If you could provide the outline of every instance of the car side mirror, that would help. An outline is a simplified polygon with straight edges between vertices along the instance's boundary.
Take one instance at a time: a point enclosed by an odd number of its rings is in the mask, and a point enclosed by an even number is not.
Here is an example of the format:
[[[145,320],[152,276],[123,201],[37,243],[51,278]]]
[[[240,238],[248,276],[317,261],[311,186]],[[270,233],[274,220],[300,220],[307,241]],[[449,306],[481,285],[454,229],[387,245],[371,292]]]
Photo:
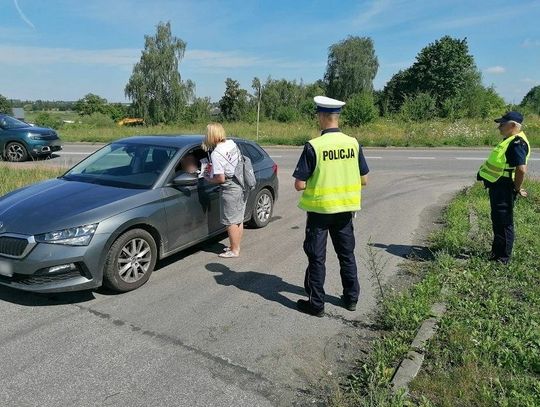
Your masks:
[[[192,174],[184,172],[176,176],[172,181],[172,185],[177,186],[194,186],[198,184],[198,178],[197,174]]]

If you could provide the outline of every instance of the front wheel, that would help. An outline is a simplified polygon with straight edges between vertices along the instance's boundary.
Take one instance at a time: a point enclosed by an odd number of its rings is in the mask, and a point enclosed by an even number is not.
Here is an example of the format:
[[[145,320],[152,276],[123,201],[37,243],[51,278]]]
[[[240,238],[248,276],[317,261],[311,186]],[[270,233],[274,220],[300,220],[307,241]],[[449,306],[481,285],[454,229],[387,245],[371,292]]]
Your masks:
[[[120,236],[113,244],[109,250],[105,264],[104,271],[104,285],[112,290],[120,292],[125,292],[133,290],[141,286],[148,281],[157,261],[157,246],[151,234],[142,229],[132,229]]]
[[[271,218],[273,213],[274,201],[273,197],[271,193],[268,189],[261,189],[256,196],[250,224],[257,228],[261,228],[267,226]]]
[[[12,162],[22,162],[28,160],[28,153],[24,145],[20,143],[16,142],[10,142],[5,148],[4,155],[6,160]]]

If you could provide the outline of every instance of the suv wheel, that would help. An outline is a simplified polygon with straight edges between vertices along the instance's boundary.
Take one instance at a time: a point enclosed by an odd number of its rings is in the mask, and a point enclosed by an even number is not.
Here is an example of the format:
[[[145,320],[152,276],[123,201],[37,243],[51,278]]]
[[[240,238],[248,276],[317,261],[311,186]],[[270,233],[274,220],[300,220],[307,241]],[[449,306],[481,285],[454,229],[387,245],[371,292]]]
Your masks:
[[[157,259],[157,246],[151,234],[142,229],[132,229],[120,236],[113,244],[109,250],[105,264],[104,271],[104,285],[109,288],[119,292],[125,292],[133,290],[143,285],[149,278],[155,266]]]
[[[273,212],[274,202],[273,197],[271,193],[268,189],[261,189],[256,196],[250,224],[258,228],[261,228],[267,226],[272,216]]]
[[[16,142],[10,142],[5,148],[4,155],[6,160],[12,162],[22,162],[28,160],[28,154],[25,146],[20,143]]]

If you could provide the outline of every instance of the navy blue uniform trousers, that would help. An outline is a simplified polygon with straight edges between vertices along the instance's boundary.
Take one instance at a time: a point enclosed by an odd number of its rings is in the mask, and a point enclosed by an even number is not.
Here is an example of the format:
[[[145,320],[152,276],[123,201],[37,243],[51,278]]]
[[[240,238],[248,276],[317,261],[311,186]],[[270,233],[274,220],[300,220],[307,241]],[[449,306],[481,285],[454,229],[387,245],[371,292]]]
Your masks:
[[[340,272],[343,288],[344,300],[357,303],[360,289],[357,274],[357,267],[354,253],[355,241],[351,212],[332,214],[322,214],[307,212],[306,235],[304,243],[304,250],[308,258],[309,263],[306,271],[305,282],[305,289],[311,304],[317,310],[324,308],[325,295],[324,286],[326,271],[325,267],[327,238],[329,232],[340,266]]]
[[[517,195],[514,191],[514,186],[513,181],[509,178],[505,177],[500,179],[499,181],[489,186],[489,193],[491,209],[491,216],[493,232],[492,255],[495,258],[504,262],[508,262],[511,256],[514,242],[514,232],[513,213],[514,203]]]

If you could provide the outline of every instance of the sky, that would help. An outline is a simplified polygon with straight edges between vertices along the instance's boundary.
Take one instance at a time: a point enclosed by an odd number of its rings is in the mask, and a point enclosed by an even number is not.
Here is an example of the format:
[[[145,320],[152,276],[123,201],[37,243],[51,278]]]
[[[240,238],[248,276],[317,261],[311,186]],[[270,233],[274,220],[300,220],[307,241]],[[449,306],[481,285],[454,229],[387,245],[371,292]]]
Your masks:
[[[495,88],[508,103],[519,103],[528,90],[540,83],[540,0],[489,1],[441,0],[434,1],[392,0],[145,0],[0,0],[0,93],[10,99],[77,100],[89,93],[95,93],[113,102],[125,102],[124,88],[144,46],[144,35],[154,35],[157,23],[170,21],[174,35],[187,43],[186,53],[180,64],[181,78],[195,81],[197,96],[218,101],[223,94],[225,78],[232,77],[249,91],[253,77],[297,80],[309,83],[324,77],[329,46],[350,36],[367,36],[373,39],[380,67],[374,82],[375,89],[382,89],[393,74],[411,65],[421,48],[445,35],[468,40],[469,48],[482,75],[484,84]]]

